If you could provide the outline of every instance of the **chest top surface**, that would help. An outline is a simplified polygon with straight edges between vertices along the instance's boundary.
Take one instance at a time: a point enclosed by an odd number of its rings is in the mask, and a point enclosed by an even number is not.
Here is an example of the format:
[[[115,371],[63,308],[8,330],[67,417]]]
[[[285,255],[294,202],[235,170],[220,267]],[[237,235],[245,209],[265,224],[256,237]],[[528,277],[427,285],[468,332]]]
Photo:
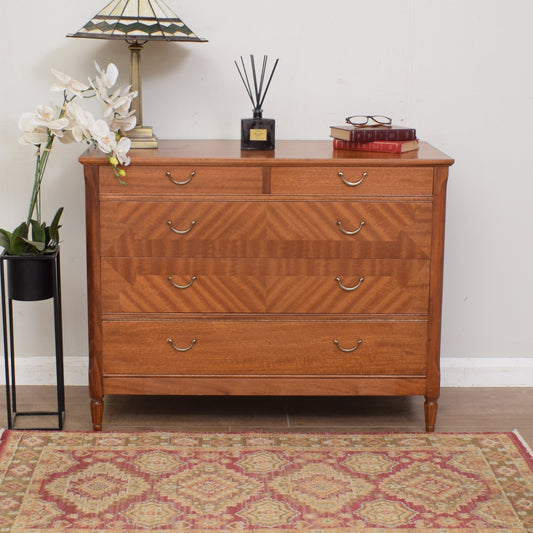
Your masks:
[[[191,161],[196,164],[223,165],[258,166],[315,165],[352,165],[381,166],[411,166],[452,165],[454,160],[427,143],[421,142],[418,150],[401,154],[334,150],[331,141],[319,140],[302,141],[288,140],[276,141],[276,151],[240,151],[240,141],[234,140],[160,140],[158,149],[132,149],[129,154],[134,165],[164,165],[179,162],[184,165]],[[97,150],[89,150],[80,157],[80,162],[85,165],[98,165],[107,164],[107,157]]]

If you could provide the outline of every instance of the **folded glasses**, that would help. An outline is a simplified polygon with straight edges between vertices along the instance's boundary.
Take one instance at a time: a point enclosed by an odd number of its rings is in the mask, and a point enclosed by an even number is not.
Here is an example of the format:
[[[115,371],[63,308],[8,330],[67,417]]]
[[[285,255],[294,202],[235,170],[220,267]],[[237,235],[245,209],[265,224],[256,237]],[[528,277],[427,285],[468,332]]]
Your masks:
[[[363,115],[354,115],[346,118],[345,122],[357,127],[368,126],[372,127],[383,126],[392,126],[392,119],[388,117],[380,115],[371,115],[367,116]]]

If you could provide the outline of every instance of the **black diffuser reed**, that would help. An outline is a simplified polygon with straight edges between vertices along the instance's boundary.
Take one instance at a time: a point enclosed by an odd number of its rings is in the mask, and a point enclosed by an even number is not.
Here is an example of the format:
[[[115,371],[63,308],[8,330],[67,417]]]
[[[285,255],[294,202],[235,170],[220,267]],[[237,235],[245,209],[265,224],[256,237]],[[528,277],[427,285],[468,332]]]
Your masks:
[[[268,56],[264,55],[260,75],[258,75],[254,56],[250,54],[250,67],[252,76],[253,86],[250,80],[243,57],[240,58],[241,68],[236,60],[235,64],[248,95],[253,105],[253,119],[241,119],[241,150],[275,150],[275,119],[266,119],[262,117],[262,106],[278,63],[279,59],[276,59],[266,85]]]

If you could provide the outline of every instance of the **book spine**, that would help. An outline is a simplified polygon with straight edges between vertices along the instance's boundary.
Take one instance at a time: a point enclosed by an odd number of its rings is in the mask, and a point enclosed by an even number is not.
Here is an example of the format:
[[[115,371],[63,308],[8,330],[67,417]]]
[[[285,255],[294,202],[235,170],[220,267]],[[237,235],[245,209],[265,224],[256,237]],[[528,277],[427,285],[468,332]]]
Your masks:
[[[383,141],[361,142],[346,141],[335,138],[333,140],[333,145],[334,149],[358,151],[356,150],[365,151],[385,152],[392,153],[402,153],[402,141]]]
[[[356,129],[350,130],[350,141],[355,142],[390,141],[401,141],[416,140],[416,130],[411,128],[399,129],[369,129]]]

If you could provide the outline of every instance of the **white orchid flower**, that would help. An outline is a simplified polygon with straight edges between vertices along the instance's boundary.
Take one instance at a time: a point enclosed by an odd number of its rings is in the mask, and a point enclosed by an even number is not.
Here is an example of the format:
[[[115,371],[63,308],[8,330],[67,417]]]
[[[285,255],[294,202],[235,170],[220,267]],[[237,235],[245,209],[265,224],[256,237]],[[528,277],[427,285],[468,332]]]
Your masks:
[[[91,136],[96,142],[100,150],[105,153],[110,153],[115,151],[117,144],[115,133],[109,129],[109,126],[105,120],[100,119],[95,121],[95,122],[91,129]]]
[[[127,137],[121,137],[116,146],[115,151],[115,155],[118,160],[121,164],[126,166],[130,164],[130,159],[127,153],[131,147],[131,140]]]
[[[130,87],[128,87],[122,91],[121,96],[119,100],[115,105],[115,111],[120,114],[125,115],[129,113],[130,109],[133,99],[137,97],[138,93],[137,91],[129,92]]]
[[[96,121],[93,116],[89,111],[84,110],[81,106],[74,102],[70,102],[67,106],[67,110],[66,111],[67,115],[71,121],[72,134],[77,143],[85,139],[86,140],[91,138],[91,131]]]
[[[111,130],[115,131],[119,131],[126,132],[131,130],[136,127],[137,119],[135,115],[135,110],[125,115],[117,115],[113,117],[109,124]]]
[[[33,145],[39,145],[47,142],[48,138],[48,132],[47,128],[36,125],[36,118],[34,113],[29,113],[29,112],[22,115],[19,120],[19,129],[23,131],[23,135],[19,139],[20,144]]]
[[[64,130],[68,127],[69,123],[68,118],[58,118],[56,110],[50,106],[42,105],[36,106],[35,115],[35,125],[45,127],[58,137],[62,137]]]
[[[52,69],[52,72],[58,80],[58,82],[53,83],[49,90],[54,91],[64,91],[69,90],[77,96],[81,96],[83,92],[89,89],[89,86],[85,84],[74,79],[68,75],[54,69]]]
[[[110,95],[99,93],[100,100],[104,106],[104,111],[103,113],[105,117],[110,117],[117,113],[124,114],[128,112],[134,97],[137,96],[137,92],[131,92],[118,89],[117,91]]]
[[[119,73],[118,69],[114,63],[109,63],[105,71],[102,70],[99,65],[95,61],[95,66],[100,75],[96,77],[96,81],[97,81],[101,88],[105,88],[110,89],[114,86],[118,78]]]
[[[79,142],[75,138],[72,131],[65,131],[62,137],[59,137],[59,141],[63,144],[70,144],[75,142]]]

